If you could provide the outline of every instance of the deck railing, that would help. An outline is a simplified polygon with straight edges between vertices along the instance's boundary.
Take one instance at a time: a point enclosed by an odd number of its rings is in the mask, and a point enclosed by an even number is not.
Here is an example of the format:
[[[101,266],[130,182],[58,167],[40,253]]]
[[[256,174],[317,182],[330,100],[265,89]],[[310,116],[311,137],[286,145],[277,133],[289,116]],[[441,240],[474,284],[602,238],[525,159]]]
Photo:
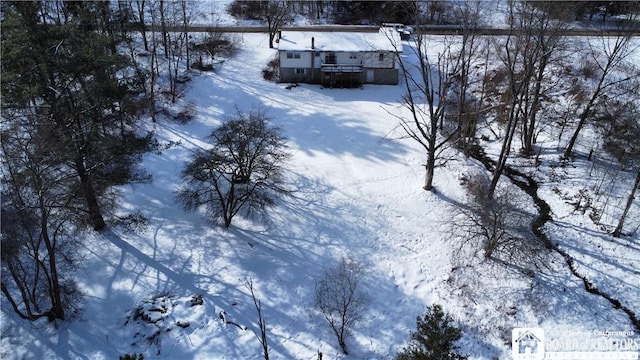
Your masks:
[[[338,72],[347,73],[351,73],[362,72],[363,70],[363,66],[359,65],[347,64],[322,64],[321,67],[321,71],[324,72],[332,72],[336,73]]]

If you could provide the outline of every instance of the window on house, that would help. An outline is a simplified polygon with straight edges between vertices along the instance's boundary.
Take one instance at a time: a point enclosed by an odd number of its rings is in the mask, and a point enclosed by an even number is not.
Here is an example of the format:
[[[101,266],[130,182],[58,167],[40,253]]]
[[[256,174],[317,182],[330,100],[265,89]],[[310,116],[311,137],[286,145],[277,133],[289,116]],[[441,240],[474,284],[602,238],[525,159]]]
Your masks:
[[[351,53],[349,57],[351,59],[356,59],[357,57],[358,56],[354,53]]]
[[[325,63],[328,64],[336,64],[336,54],[334,53],[329,53],[325,55]]]
[[[298,52],[287,52],[287,59],[300,59],[300,53]]]
[[[306,74],[306,69],[304,68],[296,68],[295,71],[296,74]]]
[[[383,61],[384,59],[384,53],[380,53],[379,56],[379,61]]]

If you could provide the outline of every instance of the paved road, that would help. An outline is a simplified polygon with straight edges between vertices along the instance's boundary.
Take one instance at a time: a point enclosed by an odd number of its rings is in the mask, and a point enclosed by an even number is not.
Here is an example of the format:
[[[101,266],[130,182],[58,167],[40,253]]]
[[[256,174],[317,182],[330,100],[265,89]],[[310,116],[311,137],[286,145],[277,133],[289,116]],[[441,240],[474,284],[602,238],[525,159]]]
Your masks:
[[[198,24],[193,24],[186,30],[189,32],[222,32],[245,33],[266,33],[268,30],[266,26],[210,26]],[[321,25],[319,26],[309,26],[283,27],[283,30],[290,31],[325,31],[358,32],[377,32],[380,27],[374,26],[334,25]],[[629,31],[607,30],[573,29],[567,29],[563,31],[565,36],[617,36],[623,34],[627,34],[633,36],[640,36],[640,29]],[[463,31],[459,28],[448,26],[425,26],[418,29],[419,33],[438,35],[459,35]],[[474,34],[482,35],[506,36],[512,31],[508,29],[489,28],[477,28],[472,30]],[[168,27],[167,31],[183,31],[181,27]]]

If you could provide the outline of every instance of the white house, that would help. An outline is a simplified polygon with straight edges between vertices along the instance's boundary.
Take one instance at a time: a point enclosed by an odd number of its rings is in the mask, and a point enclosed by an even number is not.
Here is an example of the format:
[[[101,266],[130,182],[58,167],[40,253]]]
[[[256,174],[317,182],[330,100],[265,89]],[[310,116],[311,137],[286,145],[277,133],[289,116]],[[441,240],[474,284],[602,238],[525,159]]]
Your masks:
[[[399,84],[399,66],[397,56],[402,50],[402,45],[399,33],[389,28],[382,28],[377,32],[293,31],[281,31],[277,39],[278,43],[280,82],[318,83],[326,87],[352,87],[359,86],[364,83],[377,84]]]

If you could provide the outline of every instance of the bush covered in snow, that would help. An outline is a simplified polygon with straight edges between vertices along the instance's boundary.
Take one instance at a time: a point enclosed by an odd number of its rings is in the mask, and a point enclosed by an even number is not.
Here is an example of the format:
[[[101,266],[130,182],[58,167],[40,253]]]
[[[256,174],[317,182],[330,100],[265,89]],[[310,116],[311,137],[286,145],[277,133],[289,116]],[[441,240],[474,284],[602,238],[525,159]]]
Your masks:
[[[205,321],[205,315],[204,302],[201,295],[196,295],[189,297],[178,298],[171,294],[161,294],[150,299],[141,301],[138,306],[130,310],[124,325],[134,328],[133,333],[133,342],[131,345],[135,347],[139,346],[148,347],[155,346],[158,355],[161,353],[162,337],[166,334],[172,333],[175,338],[179,339],[186,330],[186,329],[200,327],[191,325]],[[130,359],[138,359],[135,356]]]

